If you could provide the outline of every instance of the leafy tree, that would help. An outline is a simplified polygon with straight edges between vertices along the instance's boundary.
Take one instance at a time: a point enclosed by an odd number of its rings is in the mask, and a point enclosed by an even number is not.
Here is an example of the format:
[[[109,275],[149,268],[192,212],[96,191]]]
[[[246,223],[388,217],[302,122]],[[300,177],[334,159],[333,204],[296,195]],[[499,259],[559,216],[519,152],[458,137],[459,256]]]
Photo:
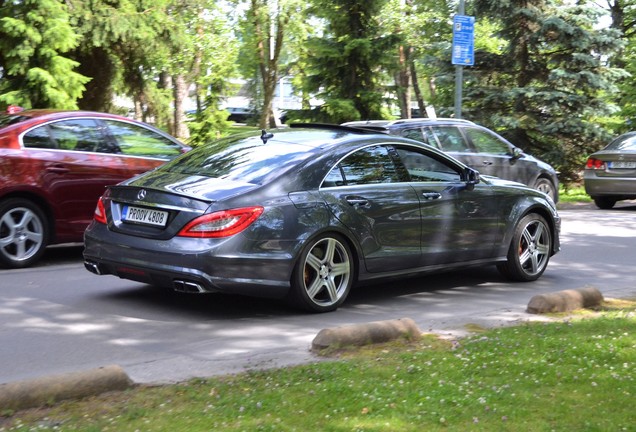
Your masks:
[[[348,2],[342,2],[335,0],[314,0],[311,11],[317,17],[325,21],[324,34],[309,39],[308,74],[306,84],[307,88],[325,100],[325,110],[335,122],[359,119],[385,118],[388,114],[385,110],[384,88],[387,66],[392,60],[399,40],[396,36],[383,34],[379,17],[386,0],[352,0]]]
[[[274,2],[266,0],[248,0],[247,5],[247,11],[241,20],[240,33],[240,38],[242,45],[240,59],[241,68],[245,77],[251,77],[252,91],[255,100],[254,109],[260,114],[259,123],[260,128],[273,127],[277,124],[273,112],[273,103],[275,91],[282,71],[283,73],[288,69],[291,58],[285,55],[285,46],[294,34],[301,34],[305,25],[304,14],[306,7],[306,2],[301,0],[278,0]]]
[[[26,108],[39,107],[70,109],[77,108],[76,100],[81,96],[88,79],[76,71],[78,63],[65,56],[77,43],[77,38],[69,21],[69,16],[64,4],[55,0],[2,0],[0,6],[0,104],[16,104]]]
[[[465,92],[468,116],[494,128],[501,130],[516,144],[535,154],[543,156],[561,171],[561,178],[566,182],[575,180],[587,154],[607,138],[607,131],[599,127],[595,119],[611,112],[613,107],[604,97],[616,90],[615,82],[623,73],[606,65],[603,58],[621,46],[615,30],[594,28],[599,13],[597,8],[551,0],[518,0],[503,2],[492,0],[475,0],[475,14],[479,17],[487,16],[499,22],[498,36],[508,43],[502,52],[476,52],[477,65],[469,70],[469,84]]]

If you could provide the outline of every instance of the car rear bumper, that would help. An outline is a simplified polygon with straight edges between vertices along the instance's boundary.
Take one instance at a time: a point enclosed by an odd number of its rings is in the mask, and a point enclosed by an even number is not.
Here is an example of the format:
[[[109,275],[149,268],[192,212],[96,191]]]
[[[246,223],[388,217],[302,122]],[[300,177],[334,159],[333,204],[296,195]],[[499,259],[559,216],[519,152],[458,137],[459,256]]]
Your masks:
[[[636,197],[636,178],[616,177],[598,177],[595,173],[586,171],[584,175],[584,184],[586,193],[591,196],[617,196]]]
[[[109,243],[100,239],[105,238],[104,233],[93,235],[96,231],[108,230],[105,226],[93,224],[90,230],[86,232],[84,256],[86,269],[98,275],[114,275],[122,278],[171,289],[182,292],[199,293],[222,292],[260,297],[281,298],[287,294],[290,286],[291,270],[293,266],[291,255],[283,253],[270,255],[246,254],[230,256],[219,256],[223,248],[221,243],[214,243],[199,239],[177,238],[161,242],[161,248],[156,240],[132,238],[136,244],[129,244],[131,237],[108,232]],[[144,242],[153,247],[144,248]]]

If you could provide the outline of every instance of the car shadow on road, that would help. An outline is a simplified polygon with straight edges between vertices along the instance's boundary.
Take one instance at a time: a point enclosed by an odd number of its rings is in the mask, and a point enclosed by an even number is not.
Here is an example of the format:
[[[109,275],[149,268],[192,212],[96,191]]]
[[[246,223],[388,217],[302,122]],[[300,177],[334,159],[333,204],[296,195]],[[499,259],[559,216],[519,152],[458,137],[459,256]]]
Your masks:
[[[248,297],[221,293],[202,294],[185,294],[143,284],[136,284],[130,288],[99,294],[102,300],[119,313],[128,314],[133,311],[136,318],[165,320],[165,316],[171,316],[174,320],[195,321],[250,319],[312,315],[287,305],[284,299],[275,299]],[[395,302],[414,296],[425,296],[432,299],[449,293],[479,295],[478,291],[485,285],[510,285],[496,270],[494,267],[464,269],[460,271],[431,274],[355,287],[339,310],[344,312],[372,307],[383,309],[395,307]],[[530,289],[526,284],[520,284],[519,289]]]

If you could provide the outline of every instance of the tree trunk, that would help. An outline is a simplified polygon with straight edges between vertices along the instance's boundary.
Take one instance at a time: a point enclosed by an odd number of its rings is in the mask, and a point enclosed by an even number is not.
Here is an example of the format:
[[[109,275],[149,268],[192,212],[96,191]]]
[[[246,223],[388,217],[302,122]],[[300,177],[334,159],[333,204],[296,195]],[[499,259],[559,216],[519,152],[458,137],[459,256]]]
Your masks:
[[[419,80],[414,61],[412,59],[409,61],[409,65],[411,73],[411,79],[414,92],[417,101],[420,117],[428,117],[426,110],[426,105],[423,98],[419,82]],[[434,95],[434,91],[431,94],[432,98]]]
[[[188,84],[183,75],[173,75],[174,97],[174,131],[173,135],[180,139],[184,140],[189,138],[189,130],[186,123],[185,110],[184,108],[186,100],[188,96]]]
[[[399,109],[401,114],[401,118],[411,118],[410,100],[411,96],[410,88],[411,80],[409,64],[409,55],[410,47],[400,46],[398,48],[398,70],[395,75],[396,86]]]

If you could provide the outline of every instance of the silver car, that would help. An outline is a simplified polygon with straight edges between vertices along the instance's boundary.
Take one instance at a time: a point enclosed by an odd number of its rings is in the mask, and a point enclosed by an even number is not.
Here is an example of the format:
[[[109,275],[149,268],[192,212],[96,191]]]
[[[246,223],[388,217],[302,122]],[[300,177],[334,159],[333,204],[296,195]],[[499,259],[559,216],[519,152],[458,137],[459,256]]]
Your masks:
[[[602,209],[611,209],[619,200],[636,199],[636,132],[628,132],[614,139],[603,149],[589,156],[584,171],[584,185],[587,194],[591,196],[597,206]]]
[[[414,119],[360,121],[345,123],[345,125],[380,131],[393,135],[401,136],[421,141],[445,152],[468,166],[478,170],[481,175],[493,176],[521,183],[545,193],[552,198],[554,202],[558,202],[559,179],[557,171],[547,163],[528,154],[491,130],[467,120],[439,118],[434,119],[424,118],[413,118]]]

